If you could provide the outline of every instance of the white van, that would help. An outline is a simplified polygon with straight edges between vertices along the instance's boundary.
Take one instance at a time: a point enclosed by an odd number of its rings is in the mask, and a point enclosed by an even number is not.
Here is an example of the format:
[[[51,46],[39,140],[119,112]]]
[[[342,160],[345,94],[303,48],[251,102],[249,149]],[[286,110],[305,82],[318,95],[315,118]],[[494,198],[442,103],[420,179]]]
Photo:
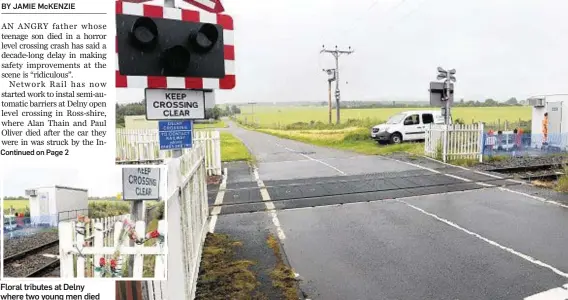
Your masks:
[[[371,138],[380,143],[389,143],[398,144],[404,141],[411,141],[424,140],[426,127],[429,123],[440,124],[444,124],[444,118],[440,111],[428,110],[430,111],[405,111],[390,117],[386,123],[374,126],[371,131]]]

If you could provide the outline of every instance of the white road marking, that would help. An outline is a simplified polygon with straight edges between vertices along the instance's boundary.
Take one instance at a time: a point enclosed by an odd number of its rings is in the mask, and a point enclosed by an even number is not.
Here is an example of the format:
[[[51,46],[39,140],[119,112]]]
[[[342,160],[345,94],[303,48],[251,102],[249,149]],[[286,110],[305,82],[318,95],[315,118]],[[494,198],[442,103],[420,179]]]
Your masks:
[[[504,179],[504,177],[488,173],[481,171],[473,170],[466,167],[453,165],[451,164],[442,162],[426,156],[421,156],[423,157],[430,160],[446,165],[463,169],[464,170],[470,171],[478,174],[486,176],[491,177],[498,179]],[[526,182],[514,180],[515,179],[507,179],[507,181],[509,181],[522,184],[526,184]]]
[[[531,296],[524,298],[524,300],[564,300],[568,299],[568,284],[565,284],[564,286],[556,288],[551,289]]]
[[[388,157],[383,157],[385,158],[394,161],[398,161],[396,162],[402,163],[418,168],[426,170],[435,173],[440,174],[442,173],[436,170],[415,164],[407,162],[392,158]]]
[[[519,257],[529,262],[542,267],[546,268],[563,277],[568,278],[568,274],[554,267],[539,260],[508,247],[506,247],[496,242],[482,236],[476,233],[462,227],[446,219],[440,217],[432,213],[426,211],[420,208],[401,200],[396,200],[396,201],[404,204],[422,213],[431,217],[448,225],[452,227],[468,234],[499,248]]]
[[[391,158],[388,158],[388,159],[402,163],[415,167],[429,171],[438,174],[440,174],[466,182],[473,182],[472,180],[455,175],[451,174],[443,173],[439,171],[416,164],[411,163]],[[478,185],[479,185],[487,187],[494,187],[494,185],[489,184],[481,182],[474,182]],[[463,169],[469,170],[469,169],[461,167]],[[450,165],[446,163],[442,163],[448,165]],[[428,158],[429,159],[433,160],[434,159]]]
[[[568,205],[562,204],[558,202],[550,200],[548,200],[544,198],[536,196],[521,192],[512,190],[507,188],[501,187],[499,187],[499,189],[513,193],[525,196],[542,202],[551,204],[559,206],[564,208],[568,208]]]
[[[499,176],[484,172],[480,171],[476,171],[470,170],[471,171],[475,172],[475,173],[490,177],[492,177],[498,179],[504,179],[504,177]]]
[[[470,170],[467,168],[462,166],[458,166],[447,163],[440,161],[437,160],[426,156],[420,156],[422,157],[435,162],[445,165],[453,167],[460,168],[464,170]]]
[[[262,161],[263,165],[272,164],[291,163],[302,162],[308,162],[312,160],[308,159],[301,159],[299,160],[295,160],[277,161],[267,162],[263,162]]]
[[[265,203],[267,209],[271,215],[272,221],[276,228],[278,237],[280,240],[284,240],[286,237],[281,227],[276,211],[275,207],[266,188],[264,182],[260,178],[258,173],[258,169],[255,167],[253,171],[254,176],[260,189],[260,192],[262,199]]]
[[[220,187],[214,203],[215,207],[213,209],[211,213],[211,217],[209,227],[209,232],[213,233],[215,228],[218,217],[221,211],[221,207],[220,205],[222,204],[226,188],[228,175],[227,168],[224,168],[224,174],[223,179],[220,185]]]
[[[453,178],[467,182],[472,182],[472,180],[458,176],[451,174],[443,174],[443,175]]]

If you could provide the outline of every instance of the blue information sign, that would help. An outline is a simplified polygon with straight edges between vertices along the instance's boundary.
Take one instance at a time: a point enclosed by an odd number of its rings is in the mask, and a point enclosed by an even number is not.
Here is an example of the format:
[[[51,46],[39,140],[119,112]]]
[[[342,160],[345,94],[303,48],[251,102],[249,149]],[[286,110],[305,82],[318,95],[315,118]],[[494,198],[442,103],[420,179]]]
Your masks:
[[[183,121],[159,121],[159,136],[160,150],[170,150],[186,148],[192,148],[192,125],[193,125],[191,120],[185,120]]]

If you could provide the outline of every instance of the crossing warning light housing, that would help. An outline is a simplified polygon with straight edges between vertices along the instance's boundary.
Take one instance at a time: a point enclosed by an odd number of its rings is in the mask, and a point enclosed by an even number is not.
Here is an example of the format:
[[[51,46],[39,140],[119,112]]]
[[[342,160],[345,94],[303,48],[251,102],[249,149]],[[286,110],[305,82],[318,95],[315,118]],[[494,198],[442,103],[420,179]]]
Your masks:
[[[117,32],[117,87],[170,88],[217,89],[231,89],[235,86],[234,65],[234,47],[232,43],[232,18],[226,15],[218,15],[182,9],[161,7],[117,1],[117,12],[116,16]],[[210,22],[200,22],[201,18]],[[177,78],[182,80],[170,80]]]

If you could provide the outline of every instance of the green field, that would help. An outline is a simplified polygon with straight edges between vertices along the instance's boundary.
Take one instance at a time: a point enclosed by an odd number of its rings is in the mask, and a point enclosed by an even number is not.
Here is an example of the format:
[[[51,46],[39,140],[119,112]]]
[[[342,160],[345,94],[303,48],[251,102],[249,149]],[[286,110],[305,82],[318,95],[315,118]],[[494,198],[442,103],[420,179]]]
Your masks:
[[[262,127],[278,128],[284,125],[300,122],[304,122],[308,123],[312,121],[316,122],[320,121],[326,123],[328,122],[328,111],[326,107],[269,107],[255,106],[253,115],[251,106],[242,108],[242,113],[236,117],[243,122],[246,118],[248,123],[252,122],[253,116],[256,123]],[[478,122],[497,123],[525,121],[531,119],[531,107],[527,106],[513,106],[509,107],[456,107],[452,109],[452,113],[453,119],[461,119],[467,124],[474,122]],[[350,119],[367,120],[372,124],[387,120],[391,116],[402,111],[415,110],[437,110],[437,108],[374,108],[372,109],[341,109],[341,115],[342,123]],[[335,109],[333,111],[333,122],[335,122]]]
[[[205,129],[218,128],[222,128],[226,127],[226,125],[222,120],[218,120],[212,123],[195,123],[194,126],[195,129]]]

